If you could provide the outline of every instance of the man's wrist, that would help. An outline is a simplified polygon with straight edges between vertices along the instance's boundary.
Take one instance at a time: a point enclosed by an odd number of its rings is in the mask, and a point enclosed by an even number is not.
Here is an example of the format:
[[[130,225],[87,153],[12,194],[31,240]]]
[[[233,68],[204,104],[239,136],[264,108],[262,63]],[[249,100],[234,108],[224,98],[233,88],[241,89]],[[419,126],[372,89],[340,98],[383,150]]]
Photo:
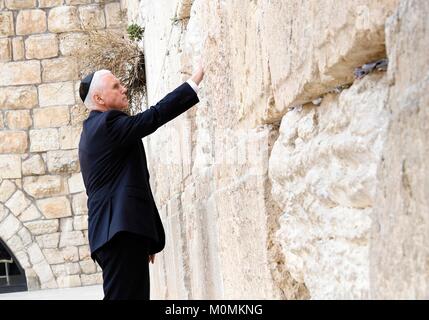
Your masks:
[[[188,79],[186,82],[190,85],[195,92],[197,95],[198,93],[198,89],[199,89],[197,84],[191,79]]]

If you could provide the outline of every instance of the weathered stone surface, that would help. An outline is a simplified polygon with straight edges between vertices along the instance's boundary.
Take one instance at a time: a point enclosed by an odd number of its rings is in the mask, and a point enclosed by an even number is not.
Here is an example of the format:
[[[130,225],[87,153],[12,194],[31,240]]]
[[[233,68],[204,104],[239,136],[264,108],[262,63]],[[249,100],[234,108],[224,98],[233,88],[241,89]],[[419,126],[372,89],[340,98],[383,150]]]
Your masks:
[[[374,217],[371,233],[372,244],[370,252],[372,299],[426,299],[429,295],[429,278],[428,274],[429,260],[429,215],[428,190],[429,172],[427,158],[429,154],[428,142],[429,98],[428,86],[429,58],[425,53],[429,48],[429,40],[428,36],[429,24],[427,17],[429,13],[429,1],[402,0],[397,11],[386,23],[386,42],[389,59],[388,75],[391,85],[387,104],[391,118],[382,152],[383,160],[380,165],[378,174],[377,195],[375,200]]]
[[[56,248],[48,249],[44,249],[43,252],[45,256],[48,263],[51,264],[57,264],[67,262],[73,262],[78,261],[79,258],[78,253],[78,249],[75,247],[68,247],[60,249]],[[56,270],[59,274],[61,272],[59,271],[57,266]]]
[[[5,241],[9,240],[19,229],[21,225],[19,221],[14,215],[10,214],[7,217],[0,222],[0,237]]]
[[[87,261],[82,261],[79,263],[82,271],[85,274],[91,274],[96,273],[96,264],[91,260],[85,260]]]
[[[18,234],[23,242],[24,246],[27,246],[33,242],[32,236],[28,229],[25,226],[18,231]]]
[[[63,0],[39,0],[39,7],[42,8],[54,7],[59,6],[63,4]]]
[[[57,288],[57,285],[50,267],[49,264],[44,261],[41,262],[35,265],[33,265],[33,268],[39,278],[41,284],[41,288],[44,289],[50,289]]]
[[[0,36],[7,36],[14,35],[13,18],[13,12],[9,11],[2,11],[4,12],[0,12]]]
[[[106,23],[105,24],[105,19],[103,9],[98,5],[90,5],[86,6],[80,6],[79,9],[79,15],[82,22],[82,27],[86,30],[90,29],[91,30],[95,29],[104,28]]]
[[[75,173],[77,174],[73,174],[68,180],[69,189],[70,193],[74,193],[83,192],[85,191],[85,187],[83,181],[82,174],[80,173]]]
[[[82,126],[64,126],[59,129],[60,148],[63,149],[77,149],[79,143],[82,130]],[[73,116],[75,115],[71,114],[72,120],[73,122]]]
[[[89,37],[82,33],[69,32],[71,33],[64,33],[59,35],[60,45],[60,51],[62,55],[67,56],[74,54],[77,54],[83,50],[87,50],[89,47],[89,42],[88,38]]]
[[[60,228],[61,232],[68,231],[73,231],[73,218],[71,217],[67,218],[61,218],[60,221]]]
[[[70,5],[87,4],[93,2],[90,0],[65,0],[65,4]],[[95,2],[97,2],[96,0]]]
[[[68,190],[63,177],[56,175],[43,175],[39,176],[32,176],[23,178],[23,188],[28,194],[37,199],[42,198],[53,196],[66,194]]]
[[[43,71],[42,76],[42,81],[47,82],[76,80],[78,77],[78,71],[76,59],[71,57],[61,57],[63,58],[51,59],[42,61],[42,67]]]
[[[9,199],[5,204],[11,211],[15,216],[17,216],[25,209],[31,204],[31,202],[25,195],[21,190],[17,190]]]
[[[70,120],[69,107],[47,107],[45,108],[37,108],[33,110],[34,122],[34,128],[39,128],[58,127],[63,126],[68,124]]]
[[[27,251],[30,258],[30,260],[32,264],[36,264],[40,263],[44,261],[44,256],[38,244],[37,243],[33,243],[28,247]]]
[[[48,150],[47,157],[47,162],[49,173],[54,173],[77,172],[80,169],[77,149],[74,150],[49,151]],[[70,192],[74,192],[72,191],[70,188]]]
[[[16,190],[16,185],[12,182],[9,180],[3,180],[0,185],[0,202],[6,202]],[[79,211],[79,204],[81,204],[82,203],[78,200],[83,197],[79,195],[75,195],[77,210],[75,211]]]
[[[36,154],[31,156],[27,159],[22,162],[22,173],[24,176],[33,175],[40,175],[45,174],[46,170],[45,168],[45,164],[42,158],[39,154]]]
[[[59,82],[55,83],[43,84],[38,87],[39,91],[39,98],[40,106],[42,107],[60,105],[74,104],[75,102],[74,94],[73,89],[73,82]]]
[[[10,62],[4,63],[0,63],[0,86],[34,84],[41,83],[40,68],[40,62],[35,60],[31,60],[29,61]]]
[[[32,8],[36,7],[36,0],[5,0],[5,6],[9,9],[13,10],[26,9]]]
[[[72,202],[73,214],[76,215],[87,215],[88,211],[87,204],[87,196],[85,192],[81,192],[83,193],[79,193],[72,196]]]
[[[62,232],[61,235],[59,247],[76,246],[87,244],[87,240],[84,237],[82,231],[70,231],[68,232]]]
[[[319,108],[309,107],[301,111],[297,110],[290,111],[283,119],[280,129],[280,136],[274,145],[270,160],[270,175],[273,187],[272,192],[284,212],[280,220],[280,230],[278,234],[286,259],[288,269],[296,280],[306,283],[312,298],[367,298],[369,294],[369,233],[371,222],[370,218],[375,195],[376,173],[388,118],[388,113],[385,104],[388,92],[386,79],[376,75],[364,79],[347,90],[343,91],[339,97],[326,97]]]
[[[28,37],[25,41],[25,49],[26,47],[25,55],[27,59],[42,59],[56,57],[58,54],[58,40],[56,34],[42,34],[40,35],[33,35]]]
[[[36,33],[42,33],[46,31],[46,14],[43,10],[39,9],[35,9],[33,10],[20,10],[17,15],[16,22],[16,31],[17,35],[24,35]]]
[[[0,111],[0,129],[4,129],[4,122],[3,115]]]
[[[12,58],[11,42],[9,38],[4,38],[0,39],[0,62],[7,62],[11,60]]]
[[[71,212],[69,200],[64,196],[54,197],[45,199],[37,200],[36,202],[39,209],[45,217],[47,219],[54,219],[69,216],[71,215]]]
[[[59,241],[60,233],[51,233],[53,234],[48,234],[37,236],[35,238],[40,248],[44,249],[51,248],[57,248],[59,243]]]
[[[72,6],[59,6],[61,7],[56,7],[50,10],[48,18],[48,28],[50,32],[65,32],[76,31],[80,30],[80,26],[77,7]]]
[[[122,22],[121,15],[120,3],[114,2],[110,3],[105,4],[105,9],[106,23],[107,27],[112,27],[121,25]]]
[[[13,110],[15,111],[10,111],[6,112],[6,123],[9,129],[27,129],[32,125],[32,121],[29,110]]]
[[[43,220],[28,222],[24,223],[24,224],[31,234],[36,235],[42,235],[50,233],[54,233],[58,231],[59,225],[59,223],[57,219],[54,219],[50,220]]]
[[[88,228],[88,217],[85,215],[81,215],[79,216],[75,216],[73,219],[73,229],[76,230],[87,230]]]
[[[40,212],[37,209],[32,203],[28,208],[23,211],[19,216],[19,220],[23,222],[33,221],[40,218],[41,216]]]
[[[24,44],[23,37],[14,37],[12,40],[12,46],[13,60],[15,61],[19,60],[23,60],[25,55],[25,49]]]
[[[96,273],[98,274],[92,274],[88,275],[84,274],[81,275],[81,281],[83,286],[87,286],[91,285],[102,284],[103,282],[102,274],[100,273]]]
[[[90,252],[88,244],[83,246],[79,246],[78,250],[79,254],[79,259],[81,260],[85,260],[90,259]]]
[[[0,153],[24,153],[27,151],[28,145],[27,141],[28,137],[26,132],[22,131],[0,131],[0,141],[3,141],[0,145]]]
[[[58,130],[51,128],[49,129],[45,129],[31,130],[29,131],[30,141],[30,152],[38,152],[51,150],[55,150],[59,148],[59,143]]]
[[[38,104],[37,91],[36,87],[32,86],[23,86],[19,87],[8,87],[0,88],[0,109],[30,109],[34,107]]]
[[[75,262],[69,262],[62,264],[54,265],[52,268],[55,277],[62,277],[64,276],[77,274],[81,273],[81,269],[79,263]]]

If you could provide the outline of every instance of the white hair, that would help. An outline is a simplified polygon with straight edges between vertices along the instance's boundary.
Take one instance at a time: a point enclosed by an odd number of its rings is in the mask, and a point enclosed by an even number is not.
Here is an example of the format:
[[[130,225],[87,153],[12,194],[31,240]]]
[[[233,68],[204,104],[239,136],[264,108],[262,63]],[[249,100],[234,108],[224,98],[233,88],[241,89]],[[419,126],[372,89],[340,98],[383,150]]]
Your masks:
[[[102,79],[104,75],[112,73],[111,72],[111,71],[104,69],[95,72],[90,85],[87,96],[86,97],[84,102],[85,106],[89,109],[96,107],[96,104],[93,98],[94,93],[102,89],[103,82],[100,80]]]

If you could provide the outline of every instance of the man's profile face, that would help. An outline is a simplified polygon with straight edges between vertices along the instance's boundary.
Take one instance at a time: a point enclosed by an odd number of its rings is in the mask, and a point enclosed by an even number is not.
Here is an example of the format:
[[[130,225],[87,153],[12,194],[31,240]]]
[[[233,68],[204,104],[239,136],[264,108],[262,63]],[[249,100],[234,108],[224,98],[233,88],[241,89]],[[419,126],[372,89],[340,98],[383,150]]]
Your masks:
[[[123,110],[128,107],[127,90],[113,74],[109,73],[104,75],[101,81],[103,81],[103,89],[101,93],[100,91],[100,96],[105,106],[109,110]]]

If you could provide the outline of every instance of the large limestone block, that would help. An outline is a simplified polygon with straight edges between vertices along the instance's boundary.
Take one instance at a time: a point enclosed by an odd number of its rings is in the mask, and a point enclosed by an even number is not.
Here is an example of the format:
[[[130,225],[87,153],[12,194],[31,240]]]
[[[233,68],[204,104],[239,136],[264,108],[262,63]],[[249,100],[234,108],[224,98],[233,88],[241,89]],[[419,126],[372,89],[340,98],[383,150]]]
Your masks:
[[[66,232],[62,232],[61,235],[59,247],[76,246],[78,246],[83,245],[88,243],[83,234],[82,231],[70,231]]]
[[[6,87],[0,88],[0,109],[30,109],[34,107],[38,104],[37,91],[36,87],[32,86],[22,86],[18,87]]]
[[[36,207],[32,204],[19,215],[19,220],[23,222],[33,221],[40,218],[41,216],[40,212],[38,211]]]
[[[36,0],[5,0],[5,6],[9,9],[13,10],[26,9],[32,8],[36,7]]]
[[[85,187],[83,182],[83,178],[81,173],[75,173],[77,174],[73,174],[68,180],[69,189],[70,193],[76,193],[83,192],[85,191]]]
[[[7,62],[11,60],[12,58],[11,43],[10,39],[6,38],[2,38],[4,39],[0,39],[0,62]]]
[[[38,152],[51,150],[55,150],[59,148],[58,130],[53,128],[48,129],[30,130],[29,134],[30,138],[30,152]]]
[[[9,199],[11,195],[15,192],[16,188],[16,185],[12,182],[9,180],[3,180],[0,185],[0,202],[4,202],[3,203]]]
[[[37,236],[35,238],[40,248],[44,249],[49,248],[57,248],[59,243],[59,241],[60,233],[51,233],[53,234],[49,234]]]
[[[426,299],[429,295],[429,245],[429,191],[428,187],[429,173],[427,158],[429,154],[428,140],[429,102],[429,58],[426,53],[429,48],[428,28],[429,1],[402,0],[397,11],[389,20],[386,26],[387,48],[390,63],[388,73],[391,86],[388,103],[391,119],[382,153],[384,161],[380,164],[378,189],[375,204],[370,257],[372,263],[371,274],[372,299]]]
[[[0,155],[0,178],[21,178],[21,157],[18,155]]]
[[[63,4],[63,0],[39,0],[39,7],[42,8],[56,7],[61,5]]]
[[[56,57],[58,54],[58,40],[56,34],[42,34],[40,35],[33,35],[28,37],[25,41],[25,49],[26,47],[25,55],[27,59],[42,59]]]
[[[388,84],[386,76],[375,74],[358,81],[349,89],[344,91],[338,96],[326,96],[320,107],[308,106],[288,112],[282,120],[279,137],[274,145],[269,162],[269,174],[271,179],[273,196],[283,211],[277,236],[285,256],[286,267],[297,281],[304,282],[309,291],[311,298],[318,299],[364,299],[369,297],[369,235],[371,224],[371,215],[375,200],[377,168],[381,160],[381,153],[389,117],[386,102],[388,95]]]
[[[6,218],[1,221],[0,222],[0,237],[5,241],[9,240],[13,235],[15,235],[21,226],[21,224],[17,218],[13,215],[9,214]]]
[[[0,145],[0,153],[24,153],[27,151],[28,143],[27,141],[28,139],[27,133],[24,131],[0,131],[0,141],[3,141]]]
[[[75,102],[73,83],[71,80],[66,82],[58,82],[54,83],[42,84],[38,87],[39,93],[39,101],[41,107],[74,104]]]
[[[13,110],[15,111],[10,111],[6,112],[6,122],[9,129],[28,129],[32,124],[32,119],[29,110]]]
[[[46,259],[49,264],[57,264],[67,262],[75,262],[79,260],[78,250],[76,247],[70,246],[72,247],[66,247],[61,249],[55,248],[48,248],[43,250],[44,256],[45,254]]]
[[[42,78],[43,82],[56,82],[74,80],[78,79],[78,72],[76,59],[69,57],[63,57],[65,58],[51,59],[42,61],[42,70],[43,68]]]
[[[25,55],[25,49],[24,44],[23,37],[14,37],[12,40],[12,44],[13,60],[15,61],[19,60],[23,60]]]
[[[48,219],[54,219],[64,217],[71,216],[71,212],[70,203],[68,199],[64,196],[54,197],[45,199],[37,200],[36,202],[38,207],[44,216]]]
[[[80,6],[79,9],[79,13],[82,24],[83,29],[87,30],[91,29],[89,30],[104,28],[106,23],[104,13],[102,8],[98,5],[91,5],[87,6]]]
[[[60,148],[63,149],[74,149],[78,148],[82,130],[82,126],[64,126],[66,127],[61,127],[59,130]],[[73,120],[74,114],[71,112],[72,122]]]
[[[63,33],[59,35],[60,45],[60,51],[63,56],[68,56],[73,54],[77,54],[83,50],[89,49],[89,43],[88,38],[85,34],[76,32],[66,32],[68,33]]]
[[[57,281],[59,288],[66,288],[79,287],[83,284],[81,284],[81,280],[79,275],[68,275],[66,276],[61,276],[57,278]]]
[[[62,32],[79,31],[80,29],[80,25],[77,8],[73,6],[59,6],[61,7],[56,7],[50,10],[48,18],[48,28],[50,32],[54,32],[58,33]]]
[[[14,22],[13,16],[13,12],[9,11],[3,11],[5,12],[0,12],[0,36],[9,36],[14,35],[14,31],[13,20]]]
[[[70,120],[69,108],[65,106],[66,107],[54,107],[38,108],[34,109],[33,113],[34,121],[34,128],[39,128],[58,127],[63,126],[68,124]]]
[[[25,195],[21,190],[17,190],[12,196],[5,204],[15,216],[17,216],[27,208],[31,203],[30,199],[27,197]]]
[[[64,180],[62,176],[49,175],[39,176],[23,177],[23,187],[26,192],[33,197],[37,199],[42,198],[59,195],[63,195],[67,193],[67,187]]]
[[[42,158],[39,154],[36,154],[32,156],[22,162],[22,173],[24,176],[33,175],[40,175],[46,173],[45,164]]]
[[[0,86],[17,85],[33,84],[37,84],[41,82],[40,70],[40,62],[35,60],[29,60],[31,61],[12,62],[4,63],[0,63]]]
[[[111,2],[113,3],[109,3],[105,4],[105,9],[106,23],[107,27],[111,27],[120,26],[122,22],[123,24],[122,14],[120,6],[120,3],[116,2]]]
[[[81,192],[72,196],[72,203],[73,215],[87,215],[88,211],[87,204],[87,196],[85,192]]]
[[[80,168],[77,149],[73,150],[49,151],[47,154],[47,161],[48,169],[50,173],[58,173],[73,172],[77,172]]]
[[[17,35],[24,35],[36,33],[42,33],[46,31],[46,14],[44,10],[38,9],[32,10],[20,10],[17,15],[16,22],[16,31]]]
[[[41,220],[28,222],[24,223],[25,227],[28,229],[31,234],[36,235],[43,235],[45,234],[58,232],[59,224],[58,219],[52,219],[50,220]]]

